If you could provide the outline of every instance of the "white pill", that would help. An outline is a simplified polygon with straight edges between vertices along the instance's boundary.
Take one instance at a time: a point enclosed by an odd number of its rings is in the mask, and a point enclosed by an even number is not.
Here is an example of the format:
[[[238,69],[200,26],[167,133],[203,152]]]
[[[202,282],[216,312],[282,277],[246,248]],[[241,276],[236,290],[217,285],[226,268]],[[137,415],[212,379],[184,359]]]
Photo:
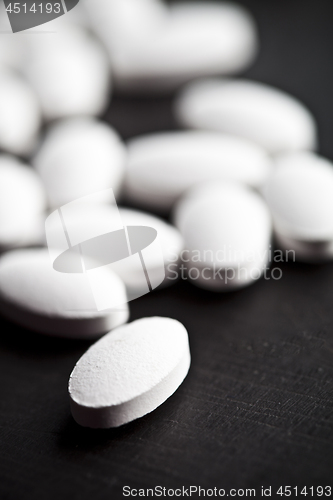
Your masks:
[[[39,97],[44,115],[48,119],[54,119],[80,115],[98,115],[104,111],[109,101],[111,85],[109,64],[107,55],[103,48],[88,32],[71,25],[67,29],[45,33],[41,44],[41,37],[31,36],[27,37],[28,53],[23,70]]]
[[[188,131],[190,132],[174,132],[154,134],[133,139],[128,144],[128,160],[125,181],[125,194],[130,201],[163,211],[170,209],[174,203],[185,190],[196,184],[209,180],[234,180],[256,187],[262,186],[270,171],[272,163],[266,152],[255,144],[243,139],[228,135],[212,132]]]
[[[122,2],[111,2],[108,18],[116,24],[118,29],[109,29],[104,38],[110,50],[116,84],[121,90],[152,91],[170,90],[195,77],[219,74],[229,74],[243,69],[251,63],[257,51],[257,35],[253,20],[246,11],[237,5],[227,4],[218,4],[207,2],[172,4],[169,10],[157,3],[150,0],[122,0]],[[140,12],[137,17],[133,12],[133,3]],[[116,34],[121,30],[122,34]]]
[[[149,214],[139,211],[120,208],[120,214],[125,225],[128,226],[142,226],[156,228],[164,260],[165,272],[164,286],[175,284],[175,277],[177,274],[179,257],[184,247],[184,242],[182,237],[177,229],[158,218]],[[126,285],[130,294],[135,293],[141,285],[142,268],[136,260],[120,260],[114,268]],[[145,265],[150,276],[159,273],[160,260],[156,254],[151,251],[145,260]]]
[[[87,338],[95,338],[126,322],[129,315],[125,287],[119,277],[107,269],[102,269],[103,277],[113,291],[113,296],[114,307],[101,311],[97,311],[88,275],[83,273],[63,273],[55,271],[52,266],[50,257],[47,249],[32,249],[30,250],[16,250],[3,255],[0,260],[0,309],[3,315],[22,326],[44,334],[62,337],[82,339]]]
[[[190,365],[190,351],[187,331],[181,323],[169,318],[153,317],[141,319],[120,328],[105,336],[91,347],[77,363],[69,379],[69,391],[72,414],[77,423],[85,427],[98,428],[117,427],[148,414],[158,407],[176,391],[187,375]]]
[[[87,118],[74,118],[58,122],[49,129],[45,139],[33,160],[33,164],[40,174],[46,189],[50,205],[55,208],[81,197],[95,192],[112,188],[116,195],[119,191],[122,183],[126,158],[126,150],[117,133],[108,124]],[[101,193],[101,202],[110,201],[104,198],[106,191]]]
[[[34,93],[28,84],[20,77],[16,73],[5,70],[0,70],[0,148],[8,152],[19,155],[26,155],[30,154],[35,146],[41,123],[41,114],[37,99]]]
[[[42,183],[38,176],[33,169],[12,157],[4,155],[0,155],[0,250],[7,249],[18,246],[25,246],[40,243],[44,226],[44,219],[43,214],[46,207],[46,197]]]
[[[112,54],[118,53],[116,51],[126,50],[127,46],[132,46],[138,43],[146,42],[154,35],[158,34],[160,28],[166,21],[168,10],[165,4],[159,0],[94,0],[94,2],[87,0],[83,3],[96,35],[101,38]]]
[[[259,195],[242,185],[225,182],[225,183],[209,183],[193,188],[177,205],[174,216],[175,223],[184,238],[187,253],[186,262],[188,276],[192,283],[202,288],[219,291],[243,287],[252,283],[259,279],[267,266],[270,255],[271,223],[270,215],[266,205]]]
[[[331,162],[314,154],[302,152],[282,155],[276,159],[276,168],[272,173],[264,189],[265,197],[272,213],[276,237],[281,247],[287,250],[294,251],[297,259],[311,262],[333,257],[333,166]],[[290,252],[289,258],[293,258]]]
[[[177,229],[158,218],[146,213],[130,209],[114,207],[110,205],[102,204],[81,206],[79,210],[67,211],[64,220],[68,237],[83,233],[87,235],[98,234],[104,235],[111,230],[112,221],[118,221],[119,215],[123,226],[152,228],[156,230],[163,259],[162,264],[165,270],[164,286],[171,285],[175,282],[180,255],[184,247],[183,239]],[[136,298],[148,292],[146,279],[144,272],[148,273],[150,283],[160,283],[161,265],[160,253],[154,247],[143,252],[141,260],[136,253],[126,258],[125,256],[112,264],[112,270],[118,274],[126,286],[129,299]],[[50,218],[47,225],[47,231],[50,235],[57,230],[56,226],[58,222],[56,219]],[[142,260],[144,261],[145,271],[142,266]]]
[[[294,98],[281,91],[263,84],[244,80],[235,81],[229,80],[210,79],[191,83],[183,90],[176,101],[175,112],[179,122],[188,127],[195,128],[213,130],[234,134],[254,141],[271,153],[277,153],[306,149],[310,150],[316,148],[316,125],[310,112],[298,101]]]
[[[80,1],[74,7],[70,9],[70,5],[66,6],[67,13],[57,18],[52,21],[37,27],[34,29],[49,31],[55,31],[71,29],[71,27],[78,27],[86,29],[90,29],[91,25],[89,17],[87,12],[83,4],[83,0],[78,0]],[[69,5],[73,2],[70,0]]]
[[[4,67],[16,69],[19,68],[23,58],[24,50],[21,38],[12,34],[10,26],[7,18],[8,24],[3,22],[7,16],[1,12],[4,7],[2,2],[0,2],[0,67]],[[2,14],[5,17],[1,18]]]
[[[28,50],[31,42],[31,34],[40,40],[40,36],[41,32],[47,33],[68,30],[77,25],[81,27],[85,27],[89,26],[89,21],[85,9],[81,6],[81,2],[66,14],[59,17],[50,22],[13,34],[9,19],[5,11],[4,3],[0,1],[0,66],[2,65],[19,70],[24,68]],[[14,9],[14,5],[12,5],[12,10]],[[43,36],[43,42],[46,40]],[[24,4],[22,8],[24,11]]]
[[[21,40],[17,37],[13,35],[10,24],[9,19],[5,11],[5,6],[3,2],[0,2],[0,67],[4,66],[12,68],[17,68],[20,63],[22,59],[23,48],[21,44]]]
[[[1,33],[0,40],[0,67],[7,67],[15,69],[19,68],[22,61],[23,54],[24,52],[20,42],[21,40],[15,36],[11,33]]]

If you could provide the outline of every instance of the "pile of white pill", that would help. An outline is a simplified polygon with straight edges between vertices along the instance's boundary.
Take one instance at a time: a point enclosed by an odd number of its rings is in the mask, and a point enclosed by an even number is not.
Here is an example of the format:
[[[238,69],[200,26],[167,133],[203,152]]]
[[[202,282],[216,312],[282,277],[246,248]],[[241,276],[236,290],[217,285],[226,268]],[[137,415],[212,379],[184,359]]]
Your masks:
[[[0,312],[4,317],[40,334],[76,339],[101,338],[80,358],[69,379],[69,392],[72,415],[80,425],[96,428],[116,427],[148,414],[170,397],[184,380],[190,367],[189,339],[185,327],[175,320],[153,316],[125,325],[130,315],[130,301],[159,287],[177,283],[183,268],[190,283],[209,291],[226,292],[255,284],[269,267],[272,236],[281,252],[292,251],[296,260],[314,263],[333,259],[333,164],[315,153],[318,131],[312,114],[301,102],[280,90],[234,76],[249,66],[260,50],[256,24],[247,11],[232,2],[175,2],[170,6],[160,0],[83,0],[69,13],[35,30],[0,37]],[[161,132],[133,138],[125,144],[115,129],[99,117],[107,110],[114,91],[133,95],[177,92],[174,98],[174,116],[182,130]],[[2,2],[0,30],[10,30]],[[129,202],[131,209],[117,206]]]

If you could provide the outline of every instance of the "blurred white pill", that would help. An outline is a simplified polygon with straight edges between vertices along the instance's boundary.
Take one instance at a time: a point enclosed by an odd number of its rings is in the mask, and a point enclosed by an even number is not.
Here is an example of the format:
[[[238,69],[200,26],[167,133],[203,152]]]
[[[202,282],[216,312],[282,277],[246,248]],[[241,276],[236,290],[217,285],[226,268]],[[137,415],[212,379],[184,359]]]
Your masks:
[[[0,2],[0,67],[4,66],[12,68],[18,68],[22,60],[24,47],[22,45],[22,40],[18,37],[12,33],[12,30],[10,24],[9,19],[5,11],[5,7],[3,2]]]
[[[24,73],[39,96],[43,112],[47,119],[53,119],[81,115],[98,115],[104,111],[109,101],[111,89],[111,80],[110,69],[107,55],[100,43],[87,32],[74,25],[69,25],[67,29],[60,29],[53,32],[46,32],[41,36],[32,36],[26,37],[27,43],[27,55],[23,69]],[[44,29],[50,29],[48,24],[44,25]]]
[[[119,216],[124,227],[148,227],[156,230],[163,257],[165,272],[164,286],[173,284],[177,275],[178,264],[181,253],[184,247],[183,239],[177,229],[158,218],[144,212],[102,204],[81,206],[79,211],[66,212],[65,223],[68,236],[79,234],[105,234],[106,228],[111,227],[112,221],[118,221]],[[126,285],[129,300],[147,293],[147,282],[143,272],[147,273],[151,283],[158,282],[161,271],[161,262],[160,253],[153,250],[143,252],[142,258],[145,266],[143,271],[142,263],[136,253],[126,258],[125,256],[112,264],[112,270],[117,273]],[[57,229],[57,219],[49,218],[47,227],[48,233],[54,233]]]
[[[108,282],[109,288],[113,290],[115,307],[99,312],[96,307],[88,275],[83,273],[64,273],[58,272],[53,269],[48,249],[32,249],[30,250],[16,250],[3,255],[0,259],[0,310],[3,315],[22,326],[44,334],[70,338],[92,338],[97,337],[126,322],[129,315],[125,287],[119,277],[106,268],[102,269],[104,279]]]
[[[89,17],[87,12],[83,4],[82,0],[78,1],[74,7],[72,7],[73,3],[73,0],[65,2],[66,9],[66,13],[60,17],[37,28],[41,28],[50,31],[58,31],[62,29],[67,29],[71,26],[77,26],[86,29],[90,29],[91,25]],[[64,1],[63,4],[64,7]]]
[[[43,44],[45,37],[40,37],[41,33],[46,35],[51,32],[67,31],[76,26],[83,28],[89,27],[90,23],[86,11],[80,2],[73,8],[64,15],[44,24],[13,34],[9,19],[5,12],[4,2],[0,2],[0,66],[3,65],[19,70],[24,69],[26,62],[26,58],[30,56],[28,49],[32,41],[31,36],[36,37],[38,43]],[[12,5],[12,10],[14,9],[14,5]],[[23,4],[22,9],[25,9]]]
[[[4,66],[12,68],[17,68],[22,60],[23,50],[20,39],[14,35],[13,35],[8,16],[5,11],[5,6],[3,2],[0,2],[0,67]]]
[[[0,33],[0,67],[7,67],[15,69],[18,69],[21,65],[24,52],[23,48],[21,45],[21,40],[17,37],[11,33]]]
[[[178,274],[178,264],[181,253],[184,247],[184,241],[178,230],[169,224],[158,218],[149,214],[139,211],[122,208],[119,209],[123,223],[127,226],[141,226],[154,228],[157,232],[164,260],[165,272],[165,278],[163,282],[163,286],[171,285],[175,282],[175,278]],[[120,260],[113,269],[118,273],[126,285],[130,294],[135,293],[140,286],[142,270],[140,264],[135,260]],[[159,273],[160,260],[154,252],[150,252],[145,261],[146,269],[150,276]]]
[[[169,11],[166,5],[160,0],[83,0],[83,5],[86,11],[96,36],[100,37],[109,50],[111,55],[115,54],[119,51],[126,50],[128,46],[132,47],[136,44],[146,43],[153,35],[157,34],[165,22]]]
[[[237,137],[214,132],[186,131],[153,134],[132,139],[128,145],[128,158],[124,189],[127,200],[162,211],[169,210],[182,193],[191,186],[209,180],[232,180],[244,183],[254,187],[261,187],[266,179],[272,166],[272,162],[267,153],[254,143]]]
[[[20,76],[13,72],[5,70],[0,70],[0,148],[13,154],[22,155],[26,155],[30,154],[35,146],[41,123],[41,114],[37,99],[34,93],[30,87]]]
[[[305,149],[310,150],[316,148],[316,124],[310,112],[298,101],[294,98],[281,91],[263,84],[244,80],[237,80],[208,79],[192,83],[185,87],[180,94],[175,104],[175,111],[177,119],[186,127],[213,130],[234,134],[254,141],[273,154]]]
[[[30,167],[20,162],[12,156],[0,155],[0,250],[20,246],[24,246],[41,243],[44,226],[44,219],[43,214],[46,207],[46,197],[42,183],[35,171]]]
[[[188,335],[184,326],[179,322],[169,318],[154,317],[141,319],[122,327],[107,335],[93,345],[81,358],[76,365],[69,379],[69,393],[72,414],[77,423],[85,427],[98,428],[117,427],[150,413],[167,400],[179,387],[187,375],[191,363]]]
[[[331,162],[312,153],[301,152],[282,155],[276,159],[276,167],[273,171],[264,189],[265,197],[272,213],[275,231],[278,242],[283,249],[294,251],[297,259],[309,262],[328,259],[333,257],[333,166]]]
[[[83,196],[104,190],[100,197],[101,202],[110,201],[104,197],[108,194],[107,189],[111,187],[116,195],[119,191],[122,183],[126,158],[126,150],[118,135],[109,125],[90,118],[74,118],[57,122],[48,130],[45,139],[33,160],[33,164],[40,174],[45,186],[49,201],[50,207],[58,207]]]
[[[176,207],[174,217],[175,223],[184,238],[187,253],[186,262],[188,276],[192,283],[200,287],[215,291],[220,291],[238,288],[248,285],[259,279],[267,266],[270,256],[271,222],[270,215],[266,205],[259,195],[242,185],[227,182],[223,183],[209,183],[198,186],[189,191],[180,201]]]
[[[105,19],[113,20],[115,28],[101,31],[107,34],[103,37],[111,55],[116,85],[122,90],[147,91],[170,90],[193,78],[206,75],[229,74],[242,70],[251,63],[257,51],[257,37],[255,25],[250,15],[241,7],[227,3],[216,4],[212,2],[181,3],[173,5],[168,9],[156,1],[148,0],[124,0],[111,2],[108,10],[104,5]],[[136,17],[135,11],[140,11]]]

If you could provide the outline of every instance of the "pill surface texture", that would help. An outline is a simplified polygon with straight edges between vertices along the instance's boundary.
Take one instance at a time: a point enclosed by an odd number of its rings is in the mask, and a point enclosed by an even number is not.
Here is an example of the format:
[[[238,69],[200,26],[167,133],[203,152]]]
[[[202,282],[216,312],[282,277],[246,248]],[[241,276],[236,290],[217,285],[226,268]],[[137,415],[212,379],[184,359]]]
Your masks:
[[[269,249],[271,234],[271,222],[270,215],[265,203],[258,194],[241,185],[230,183],[209,183],[192,189],[182,198],[176,207],[174,215],[175,223],[184,238],[185,246],[187,253],[186,263],[188,276],[192,283],[200,287],[215,291],[220,291],[240,288],[253,283],[261,277],[269,261]]]
[[[196,184],[211,180],[233,180],[255,187],[259,187],[263,185],[272,167],[272,162],[268,155],[262,148],[247,140],[233,136],[215,132],[185,131],[183,132],[170,132],[153,134],[132,139],[128,144],[128,157],[124,191],[128,200],[161,211],[168,211],[183,192],[192,186]]]
[[[180,123],[188,127],[202,129],[215,130],[244,137],[256,142],[272,154],[305,149],[310,151],[316,147],[316,125],[310,113],[300,102],[283,92],[263,84],[244,80],[237,80],[208,79],[192,83],[183,89],[176,101],[175,108],[176,116]]]
[[[46,207],[46,197],[42,183],[39,177],[31,167],[22,163],[13,157],[5,155],[0,155],[0,251],[19,246],[26,246],[42,242],[42,236],[44,228],[44,211]]]
[[[272,213],[275,231],[278,242],[283,249],[291,251],[289,256],[293,259],[293,254],[299,260],[313,262],[333,258],[333,166],[331,162],[314,154],[302,152],[278,156],[276,160],[276,166],[268,180],[264,190],[264,195]]]
[[[105,336],[88,350],[77,363],[70,377],[69,384],[69,391],[72,414],[77,423],[85,427],[100,428],[117,427],[150,413],[174,393],[187,375],[190,365],[190,351],[187,331],[181,323],[169,318],[153,317],[141,319],[118,329]]]
[[[50,128],[43,143],[33,159],[33,164],[41,176],[45,186],[50,206],[55,208],[86,195],[111,188],[117,194],[121,186],[124,172],[126,152],[125,148],[118,135],[111,127],[106,124],[90,118],[79,118],[60,121]],[[101,193],[100,202],[110,201],[105,198],[105,193]]]
[[[95,304],[94,297],[87,274],[79,273],[74,274],[57,272],[52,267],[51,260],[47,249],[32,249],[30,250],[17,250],[4,254],[0,259],[0,310],[3,315],[22,326],[43,334],[76,339],[95,338],[126,322],[129,316],[125,287],[119,277],[107,269],[101,271],[104,282],[112,292],[114,307],[103,311],[98,311]]]

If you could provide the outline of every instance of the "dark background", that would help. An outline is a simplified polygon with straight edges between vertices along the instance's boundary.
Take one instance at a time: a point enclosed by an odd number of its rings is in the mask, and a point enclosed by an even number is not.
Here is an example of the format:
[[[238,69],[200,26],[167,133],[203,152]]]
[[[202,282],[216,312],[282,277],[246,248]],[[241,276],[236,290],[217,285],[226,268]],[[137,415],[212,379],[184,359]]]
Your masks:
[[[67,393],[68,377],[76,362],[88,347],[89,343],[60,340],[36,335],[1,320],[0,351],[0,499],[121,499],[123,486],[139,487],[197,485],[209,488],[257,488],[258,497],[262,486],[272,486],[275,491],[280,486],[333,485],[333,264],[315,266],[284,263],[282,280],[260,281],[252,287],[231,294],[213,294],[197,289],[184,281],[172,287],[153,293],[131,303],[131,319],[157,315],[174,317],[184,323],[189,332],[192,355],[192,367],[183,385],[168,401],[150,415],[116,430],[94,431],[81,428],[71,419]],[[332,0],[245,0],[240,2],[251,10],[258,23],[261,40],[261,54],[246,76],[278,87],[295,95],[306,103],[318,120],[320,139],[320,153],[333,159],[333,17]],[[119,96],[114,98],[106,117],[125,138],[141,133],[175,128],[171,110],[172,98],[128,99]],[[273,493],[271,498],[282,498]]]

